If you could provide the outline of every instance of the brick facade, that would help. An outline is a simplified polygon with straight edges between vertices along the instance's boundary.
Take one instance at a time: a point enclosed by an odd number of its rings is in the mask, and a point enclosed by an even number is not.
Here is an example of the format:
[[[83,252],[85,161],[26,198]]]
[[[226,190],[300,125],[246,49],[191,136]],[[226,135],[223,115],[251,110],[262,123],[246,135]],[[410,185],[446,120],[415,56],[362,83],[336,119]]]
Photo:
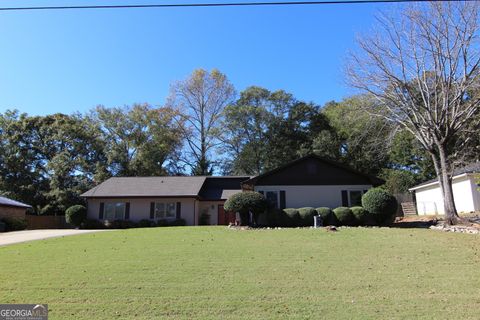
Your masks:
[[[6,206],[0,205],[0,218],[6,218],[4,217],[14,218],[18,218],[25,219],[26,212],[27,208],[16,207],[10,206]]]

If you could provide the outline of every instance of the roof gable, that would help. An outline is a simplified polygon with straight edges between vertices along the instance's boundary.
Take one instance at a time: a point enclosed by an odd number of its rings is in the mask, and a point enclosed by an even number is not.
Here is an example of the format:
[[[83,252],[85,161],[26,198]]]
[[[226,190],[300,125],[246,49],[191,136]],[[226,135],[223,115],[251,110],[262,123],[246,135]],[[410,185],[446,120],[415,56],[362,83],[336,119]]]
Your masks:
[[[251,184],[256,185],[363,185],[368,184],[379,185],[385,182],[375,177],[364,174],[346,166],[330,160],[312,154],[294,161],[283,166],[253,178],[243,183],[247,185]]]

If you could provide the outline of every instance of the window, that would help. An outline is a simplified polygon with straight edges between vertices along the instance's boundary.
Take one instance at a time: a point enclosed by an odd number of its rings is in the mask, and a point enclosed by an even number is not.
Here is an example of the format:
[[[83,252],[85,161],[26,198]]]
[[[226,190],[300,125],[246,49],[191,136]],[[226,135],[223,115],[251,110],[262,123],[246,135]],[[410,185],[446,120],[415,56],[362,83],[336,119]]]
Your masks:
[[[164,219],[175,218],[176,216],[176,206],[174,202],[170,203],[155,203],[155,219]]]
[[[124,220],[125,216],[125,212],[126,204],[123,202],[120,202],[116,203],[105,203],[104,212],[104,220],[110,220],[108,221],[119,220]]]
[[[350,192],[349,190],[350,206],[350,207],[357,206],[361,206],[362,191],[356,190],[351,190]]]
[[[278,191],[266,191],[265,193],[265,197],[268,202],[274,207],[272,208],[279,208],[279,204],[278,201],[279,197],[278,195]]]

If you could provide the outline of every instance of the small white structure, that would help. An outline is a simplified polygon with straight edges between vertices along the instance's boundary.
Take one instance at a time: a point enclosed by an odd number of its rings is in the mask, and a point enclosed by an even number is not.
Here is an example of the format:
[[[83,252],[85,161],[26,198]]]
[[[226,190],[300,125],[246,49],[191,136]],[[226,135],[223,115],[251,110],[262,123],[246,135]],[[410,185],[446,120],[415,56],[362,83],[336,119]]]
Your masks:
[[[476,176],[480,171],[480,162],[477,162],[460,169],[456,171],[453,177],[452,182],[453,191],[456,208],[459,213],[466,213],[480,211],[480,197],[479,186],[476,181]],[[438,180],[433,181],[429,181],[409,189],[410,192],[415,192],[416,202],[416,207],[418,215],[443,215],[444,211],[443,200]]]

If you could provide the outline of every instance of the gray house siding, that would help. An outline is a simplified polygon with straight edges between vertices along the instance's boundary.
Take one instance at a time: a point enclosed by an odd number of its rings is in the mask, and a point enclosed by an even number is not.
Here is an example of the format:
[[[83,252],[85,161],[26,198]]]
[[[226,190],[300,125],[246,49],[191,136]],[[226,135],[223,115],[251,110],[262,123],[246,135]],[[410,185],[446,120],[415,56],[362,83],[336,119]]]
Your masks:
[[[280,185],[259,185],[255,186],[255,191],[261,192],[265,195],[269,192],[278,192],[278,207],[282,207],[280,191],[284,191],[285,203],[283,208],[318,207],[327,207],[334,208],[346,205],[346,206],[357,205],[352,203],[353,199],[351,199],[350,192],[354,191],[363,193],[373,186],[369,184],[363,185],[334,185],[322,186],[306,185],[302,186]],[[346,199],[343,199],[342,195],[346,195]]]

